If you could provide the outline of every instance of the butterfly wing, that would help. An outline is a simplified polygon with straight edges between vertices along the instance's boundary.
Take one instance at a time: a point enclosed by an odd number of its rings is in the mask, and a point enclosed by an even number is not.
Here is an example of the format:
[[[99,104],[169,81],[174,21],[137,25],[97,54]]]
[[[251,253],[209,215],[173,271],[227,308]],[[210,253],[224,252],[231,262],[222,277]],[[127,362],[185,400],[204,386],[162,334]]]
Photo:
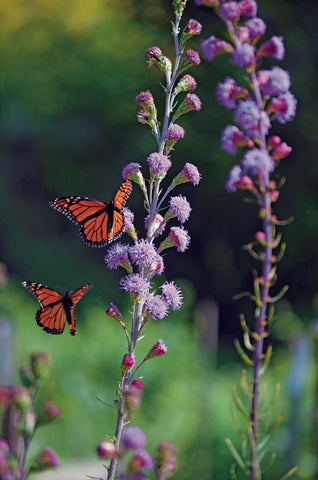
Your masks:
[[[78,289],[72,294],[69,297],[70,303],[69,308],[66,308],[68,312],[67,321],[68,319],[69,325],[69,330],[71,335],[75,335],[76,331],[75,317],[74,312],[74,308],[79,301],[86,292],[90,289],[92,285],[88,284],[86,284]]]
[[[57,292],[41,284],[33,282],[26,282],[21,283],[38,299],[42,307],[36,312],[36,323],[47,332],[51,334],[59,334],[63,333],[66,319],[66,314],[63,302],[63,296]]]
[[[114,201],[108,204],[93,199],[81,197],[59,197],[49,203],[53,208],[67,216],[72,222],[80,226],[80,235],[83,241],[90,246],[99,247],[103,247],[117,238],[122,233],[124,222],[122,208],[131,192],[132,188],[131,182],[128,180],[123,182],[116,194]]]

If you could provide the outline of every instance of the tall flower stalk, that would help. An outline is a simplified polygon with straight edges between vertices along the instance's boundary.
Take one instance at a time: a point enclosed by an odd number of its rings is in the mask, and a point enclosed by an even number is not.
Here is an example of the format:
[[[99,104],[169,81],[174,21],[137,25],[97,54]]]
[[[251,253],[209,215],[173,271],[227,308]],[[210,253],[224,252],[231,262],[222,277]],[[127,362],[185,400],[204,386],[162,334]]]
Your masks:
[[[265,42],[261,39],[266,31],[266,23],[257,16],[257,4],[255,0],[228,1],[210,0],[196,0],[196,3],[214,7],[216,12],[226,26],[229,42],[219,39],[212,35],[201,43],[202,55],[208,60],[212,60],[217,54],[229,53],[233,64],[245,70],[247,81],[245,85],[240,85],[230,76],[218,84],[216,91],[217,98],[225,108],[234,110],[235,125],[227,125],[222,132],[221,141],[223,150],[233,155],[237,154],[238,147],[244,149],[240,163],[232,167],[226,181],[226,191],[246,190],[256,199],[261,228],[255,235],[255,240],[244,248],[260,263],[259,273],[254,276],[254,292],[247,295],[255,302],[255,323],[253,328],[249,328],[242,314],[241,323],[243,329],[244,348],[236,341],[237,349],[246,364],[252,368],[251,384],[247,382],[246,371],[242,372],[241,387],[251,400],[247,411],[237,393],[234,400],[247,421],[245,440],[250,444],[249,453],[242,457],[228,438],[227,442],[237,462],[250,480],[262,479],[262,432],[260,426],[260,380],[270,361],[272,349],[271,345],[265,348],[264,341],[268,336],[274,313],[274,305],[286,291],[286,286],[277,294],[273,296],[272,291],[277,279],[277,264],[285,251],[285,246],[281,241],[281,236],[276,230],[277,226],[285,223],[279,221],[273,211],[273,205],[279,197],[279,187],[271,176],[280,161],[289,155],[291,148],[277,136],[269,136],[272,121],[277,121],[282,124],[293,120],[296,110],[296,99],[290,91],[291,83],[289,73],[277,66],[262,70],[258,70],[258,60],[268,61],[264,57],[282,61],[285,53],[284,42],[282,36],[273,36]],[[236,478],[235,471],[231,475]]]
[[[173,5],[175,18],[172,29],[176,55],[174,62],[164,55],[159,47],[155,46],[146,50],[146,60],[149,67],[156,67],[164,76],[165,109],[162,121],[158,120],[155,101],[150,91],[142,91],[135,99],[140,108],[137,117],[139,123],[149,126],[156,140],[158,150],[149,154],[146,160],[149,168],[149,176],[146,180],[139,163],[130,163],[123,168],[122,173],[123,178],[132,182],[139,186],[143,194],[146,213],[144,238],[139,237],[133,224],[134,215],[128,208],[124,208],[125,222],[124,230],[133,239],[133,245],[119,242],[108,248],[105,258],[106,265],[110,269],[124,268],[125,274],[120,281],[120,288],[129,294],[131,306],[131,318],[126,320],[116,306],[112,304],[106,310],[107,315],[119,323],[123,330],[127,341],[127,350],[121,362],[121,380],[116,398],[117,414],[116,428],[114,438],[103,440],[98,447],[99,457],[110,459],[107,478],[112,479],[117,474],[123,475],[125,467],[119,462],[122,437],[125,425],[130,421],[133,410],[139,405],[139,398],[143,383],[136,376],[145,361],[166,354],[167,348],[161,339],[156,342],[149,352],[138,361],[137,344],[146,325],[153,320],[160,320],[167,316],[169,310],[178,310],[182,304],[182,294],[180,289],[173,281],[153,284],[154,277],[162,274],[164,270],[164,260],[161,252],[175,246],[178,252],[184,252],[188,247],[190,238],[183,225],[189,218],[191,207],[186,198],[180,195],[168,197],[179,184],[189,182],[197,186],[201,177],[196,165],[186,163],[178,175],[171,179],[166,188],[163,183],[172,164],[171,154],[177,141],[184,137],[185,131],[176,121],[180,116],[193,110],[198,111],[201,107],[201,102],[198,96],[192,92],[196,87],[196,80],[190,75],[183,72],[200,63],[199,53],[194,50],[185,48],[187,42],[192,36],[200,34],[202,26],[195,20],[191,18],[182,30],[180,24],[187,0],[174,0]],[[174,450],[168,441],[159,447],[156,465],[157,478],[163,480],[172,474],[175,467]],[[127,475],[137,469],[133,460],[129,465]],[[143,467],[147,469],[151,463],[146,462]]]

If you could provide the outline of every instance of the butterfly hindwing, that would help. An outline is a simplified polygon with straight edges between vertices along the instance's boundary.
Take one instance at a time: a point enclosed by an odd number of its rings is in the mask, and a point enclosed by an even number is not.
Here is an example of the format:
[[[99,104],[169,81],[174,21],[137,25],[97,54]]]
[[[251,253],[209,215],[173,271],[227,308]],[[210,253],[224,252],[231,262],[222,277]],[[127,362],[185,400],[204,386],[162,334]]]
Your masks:
[[[71,221],[80,227],[80,235],[82,239],[87,245],[97,247],[102,247],[110,243],[121,235],[124,225],[124,216],[122,210],[132,190],[132,185],[129,179],[122,183],[117,192],[113,201],[107,204],[103,202],[84,197],[59,197],[49,203],[53,208],[67,216]]]
[[[41,304],[41,308],[36,312],[36,322],[42,329],[48,333],[55,335],[63,333],[66,320],[69,324],[70,335],[75,335],[76,329],[74,311],[74,307],[91,286],[89,283],[77,289],[72,295],[68,292],[63,296],[57,292],[41,284],[33,282],[23,282],[22,284],[34,294]]]

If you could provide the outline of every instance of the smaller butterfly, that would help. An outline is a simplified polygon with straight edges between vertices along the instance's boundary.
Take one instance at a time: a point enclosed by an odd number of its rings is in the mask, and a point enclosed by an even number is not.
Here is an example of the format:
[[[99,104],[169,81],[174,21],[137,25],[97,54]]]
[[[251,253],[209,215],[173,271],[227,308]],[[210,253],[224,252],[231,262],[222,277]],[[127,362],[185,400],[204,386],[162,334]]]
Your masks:
[[[90,289],[92,285],[87,284],[79,288],[73,293],[67,291],[64,296],[53,290],[39,283],[25,281],[21,283],[25,287],[37,298],[41,305],[41,307],[36,314],[36,322],[47,333],[55,335],[62,334],[64,330],[65,322],[67,321],[69,325],[69,330],[71,335],[75,335],[76,329],[74,311],[75,306],[86,292]]]
[[[85,197],[70,196],[68,197],[59,197],[51,201],[50,204],[54,209],[65,215],[75,224],[79,226],[81,239],[88,245],[95,247],[102,247],[110,243],[116,239],[122,234],[124,227],[124,219],[123,208],[132,190],[132,184],[130,180],[125,180],[120,186],[113,200],[107,204],[100,201]]]

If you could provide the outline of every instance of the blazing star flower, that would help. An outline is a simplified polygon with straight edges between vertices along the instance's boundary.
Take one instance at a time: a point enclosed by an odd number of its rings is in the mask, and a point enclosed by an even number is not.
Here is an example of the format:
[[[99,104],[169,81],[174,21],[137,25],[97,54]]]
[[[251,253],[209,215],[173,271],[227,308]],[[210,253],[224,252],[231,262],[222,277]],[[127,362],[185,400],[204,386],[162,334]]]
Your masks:
[[[174,123],[174,124],[171,123],[168,128],[166,135],[166,140],[170,140],[174,142],[174,143],[181,138],[183,138],[185,134],[185,130],[179,125]]]
[[[175,186],[183,183],[190,182],[195,186],[199,183],[201,179],[201,175],[198,170],[196,166],[188,162],[184,166],[181,172],[177,175],[173,181],[173,185]]]
[[[271,153],[274,160],[279,160],[284,158],[290,154],[292,150],[292,146],[291,148],[286,142],[282,142],[276,148],[275,147]]]
[[[109,306],[110,307],[107,307],[105,312],[107,316],[122,324],[123,324],[121,312],[119,311],[118,307],[111,302]]]
[[[124,448],[127,449],[133,449],[133,450],[137,449],[142,448],[145,446],[146,442],[146,436],[142,430],[139,427],[135,426],[128,426],[123,430],[122,437],[122,443]]]
[[[237,147],[247,145],[251,147],[255,144],[240,130],[239,130],[237,126],[233,125],[227,125],[223,130],[221,136],[221,146],[223,150],[233,155],[237,154]]]
[[[239,6],[241,10],[241,14],[250,17],[256,17],[257,13],[257,4],[255,0],[242,0],[239,2]]]
[[[183,298],[181,290],[174,282],[166,282],[160,287],[162,292],[161,295],[169,306],[175,311],[176,310],[180,309],[183,303]]]
[[[185,57],[189,65],[194,66],[199,65],[201,62],[201,60],[198,52],[191,49],[188,49],[185,53]]]
[[[153,358],[164,355],[167,351],[168,349],[164,343],[162,339],[158,340],[149,351],[145,358],[145,361],[150,359]]]
[[[179,81],[174,90],[174,94],[176,95],[181,92],[193,91],[196,88],[197,84],[196,80],[190,75],[186,73]]]
[[[191,36],[200,34],[202,30],[202,26],[197,20],[193,19],[189,19],[188,23],[184,30],[184,34],[189,38]]]
[[[241,11],[240,6],[237,2],[233,1],[228,1],[230,2],[222,3],[219,10],[219,13],[223,21],[225,22],[229,21],[234,22],[238,21],[240,19]]]
[[[149,291],[150,286],[149,282],[142,277],[142,275],[132,273],[134,274],[129,274],[124,277],[120,280],[120,287],[127,292],[140,296],[140,295],[145,294]]]
[[[135,243],[135,245],[129,248],[129,254],[132,261],[135,265],[145,267],[150,267],[154,261],[156,257],[157,253],[153,245],[144,239],[141,239]]]
[[[165,175],[170,167],[171,167],[171,161],[167,156],[160,153],[154,152],[156,153],[151,153],[147,158],[147,162],[149,166],[150,173],[153,177],[154,176],[156,175],[161,177]]]
[[[160,252],[167,248],[176,247],[178,252],[183,252],[187,249],[190,242],[190,238],[187,231],[185,230],[181,227],[171,227],[170,232],[168,236],[160,245],[159,250]]]
[[[227,179],[225,183],[225,187],[228,192],[231,193],[235,192],[237,189],[237,184],[241,181],[243,174],[242,169],[240,165],[234,165],[231,169],[228,175]]]
[[[189,110],[193,110],[198,111],[201,109],[202,103],[199,97],[195,94],[188,93],[185,98],[185,102],[189,109]]]
[[[248,43],[240,43],[234,50],[231,57],[234,64],[240,67],[245,67],[243,68],[249,67],[255,65],[256,61],[255,54],[254,55],[255,49],[256,48]]]
[[[223,40],[217,38],[213,35],[211,35],[211,36],[201,42],[200,46],[203,56],[206,60],[211,61],[214,59],[215,55],[224,53],[226,52],[231,53],[233,50],[233,46],[227,42]]]
[[[252,175],[257,176],[255,175],[261,174],[265,175],[271,173],[274,169],[274,163],[272,158],[267,151],[265,151],[255,148],[254,149],[247,151],[244,156],[241,163],[242,163],[243,171],[245,172],[250,171]]]
[[[189,218],[191,210],[191,207],[189,203],[186,198],[179,195],[180,196],[175,196],[170,198],[170,199],[169,205],[170,207],[167,213],[169,218],[171,218],[175,217],[181,222],[179,223],[184,223]],[[165,219],[167,220],[167,214]]]
[[[158,319],[162,320],[168,313],[168,308],[167,304],[161,296],[157,295],[149,294],[146,299],[144,305],[144,311],[147,317],[155,320]]]
[[[253,39],[257,38],[265,34],[267,27],[264,21],[260,18],[255,17],[250,19],[245,22],[245,25],[248,29],[250,38]]]
[[[162,215],[158,214],[156,214],[155,218],[151,226],[151,231],[149,232],[151,236],[152,235],[155,234],[155,236],[158,236],[162,234],[165,228],[166,224]],[[149,225],[150,214],[145,217],[145,226],[146,230],[149,230],[150,226]]]
[[[270,127],[270,121],[268,115],[264,112],[260,112],[255,102],[251,100],[244,101],[239,101],[239,102],[235,110],[235,120],[245,131],[249,136],[254,137],[258,137],[260,127],[263,133],[267,134]]]
[[[273,98],[269,107],[269,112],[275,112],[275,118],[280,124],[284,124],[293,120],[296,114],[297,100],[294,95],[290,92],[286,92],[278,97]]]
[[[160,275],[163,273],[164,269],[164,265],[163,258],[158,254],[156,254],[156,257],[149,269],[150,273],[149,272],[150,278],[151,278],[156,275]]]
[[[217,99],[225,108],[230,109],[235,109],[238,98],[245,98],[248,94],[247,90],[239,86],[234,79],[230,77],[226,77],[223,82],[218,82],[216,90],[216,95]]]
[[[120,266],[129,270],[130,262],[128,254],[130,246],[127,244],[123,244],[120,242],[118,242],[113,245],[109,247],[106,254],[104,258],[106,264],[109,269],[116,269]]]
[[[249,31],[247,27],[243,26],[239,27],[238,26],[237,32],[237,36],[239,41],[242,43],[248,42],[250,40]]]
[[[135,162],[131,162],[122,169],[122,177],[124,180],[128,180],[128,179],[140,185],[142,187],[145,183],[143,176],[140,169],[141,169],[141,165],[140,164]]]
[[[141,469],[150,470],[154,468],[154,461],[149,452],[143,449],[136,449],[134,453],[133,457],[130,462],[130,467],[134,469]]]
[[[132,231],[134,231],[134,224],[133,226],[134,218],[134,214],[128,207],[124,207],[123,210],[124,220],[124,224],[123,233],[127,232],[130,234],[132,234]],[[131,236],[134,238],[134,235],[132,235]]]
[[[272,36],[271,39],[266,42],[262,45],[260,47],[258,51],[258,56],[271,56],[277,60],[281,60],[284,58],[285,54],[285,49],[284,45],[283,38],[282,36]]]
[[[260,87],[263,94],[269,96],[276,96],[287,92],[291,86],[291,82],[289,73],[278,66],[275,66],[268,70],[258,72],[257,79],[260,79]]]
[[[152,95],[150,91],[149,90],[147,91],[143,91],[138,94],[136,98],[136,103],[141,106],[147,106],[154,103],[154,100]]]

